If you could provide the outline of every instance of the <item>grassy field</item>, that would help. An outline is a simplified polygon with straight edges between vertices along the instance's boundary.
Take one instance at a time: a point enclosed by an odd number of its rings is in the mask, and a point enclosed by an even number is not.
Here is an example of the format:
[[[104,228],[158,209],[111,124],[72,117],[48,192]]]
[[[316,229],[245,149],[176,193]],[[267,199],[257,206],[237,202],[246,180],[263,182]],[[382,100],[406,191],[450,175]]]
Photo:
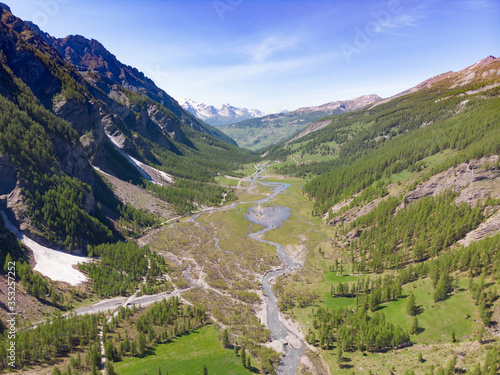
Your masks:
[[[433,297],[433,290],[432,281],[428,278],[406,285],[403,289],[406,294],[412,292],[415,296],[417,305],[421,307],[422,313],[417,316],[422,332],[412,337],[412,341],[416,343],[441,343],[450,342],[451,333],[454,329],[458,339],[469,337],[479,331],[480,325],[478,311],[472,300],[470,295],[466,288],[468,280],[460,279],[459,283],[459,287],[456,294],[452,294],[444,301],[435,303]],[[404,329],[409,331],[412,323],[412,318],[408,316],[405,311],[406,305],[406,299],[402,298],[396,301],[384,304],[382,310],[387,318]]]
[[[237,186],[239,181],[235,179],[231,179],[224,176],[218,176],[214,178],[216,179],[215,180],[218,184],[226,186],[232,186],[230,187]]]
[[[188,335],[177,338],[171,342],[166,344],[161,344],[153,348],[147,355],[142,358],[137,357],[131,358],[126,358],[121,362],[115,363],[115,368],[118,374],[122,375],[157,375],[160,368],[162,374],[177,375],[181,375],[202,374],[204,365],[206,365],[209,374],[232,374],[236,375],[251,374],[250,370],[243,367],[240,357],[235,356],[234,350],[227,349],[223,349],[220,342],[217,337],[217,333],[213,325],[208,325]]]

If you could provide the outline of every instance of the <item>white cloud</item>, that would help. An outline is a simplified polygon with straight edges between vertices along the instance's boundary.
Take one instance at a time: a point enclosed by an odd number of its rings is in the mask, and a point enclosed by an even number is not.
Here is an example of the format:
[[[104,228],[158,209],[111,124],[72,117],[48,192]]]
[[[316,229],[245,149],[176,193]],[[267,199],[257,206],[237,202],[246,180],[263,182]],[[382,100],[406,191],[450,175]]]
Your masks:
[[[298,47],[302,42],[301,38],[289,35],[272,35],[266,37],[262,40],[235,48],[234,52],[242,54],[248,57],[251,61],[262,62],[267,60],[279,52],[290,51]]]

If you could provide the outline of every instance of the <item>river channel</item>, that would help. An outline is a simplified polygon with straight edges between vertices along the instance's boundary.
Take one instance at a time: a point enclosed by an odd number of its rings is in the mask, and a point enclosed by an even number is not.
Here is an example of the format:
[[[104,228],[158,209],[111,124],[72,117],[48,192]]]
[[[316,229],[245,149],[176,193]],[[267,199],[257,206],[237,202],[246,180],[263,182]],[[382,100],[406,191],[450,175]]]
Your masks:
[[[291,186],[290,184],[274,182],[264,182],[261,175],[265,167],[261,167],[257,173],[250,179],[251,183],[257,183],[270,188],[272,194],[258,201],[246,202],[239,202],[229,206],[232,208],[243,203],[252,203],[255,205],[248,209],[244,218],[250,222],[261,225],[265,228],[255,233],[249,234],[249,237],[257,241],[271,245],[276,247],[278,255],[283,265],[281,268],[266,272],[261,282],[267,302],[267,320],[266,324],[271,333],[272,340],[277,340],[283,343],[285,353],[281,359],[276,373],[290,375],[296,374],[298,365],[300,358],[305,352],[305,345],[301,338],[292,330],[285,325],[281,316],[276,297],[271,286],[272,280],[285,272],[300,268],[300,264],[294,262],[287,254],[283,246],[278,243],[265,240],[265,233],[281,226],[284,220],[288,219],[291,215],[290,208],[282,206],[272,205],[263,205],[270,202],[273,198],[287,190]],[[193,216],[190,221],[199,225],[196,220],[200,214]],[[216,242],[217,249],[221,250]]]
[[[284,342],[285,351],[277,370],[277,374],[296,374],[297,366],[299,361],[305,350],[305,344],[296,333],[291,330],[285,325],[280,317],[281,313],[278,307],[276,297],[273,292],[271,285],[272,280],[282,274],[290,270],[300,268],[300,264],[294,262],[287,254],[282,245],[263,239],[266,232],[277,228],[281,226],[284,220],[288,219],[291,213],[289,207],[279,206],[261,206],[276,196],[284,191],[292,185],[284,183],[266,182],[257,181],[262,185],[271,188],[272,194],[266,198],[257,201],[255,206],[249,209],[245,217],[248,221],[264,226],[265,228],[255,233],[250,234],[249,237],[260,242],[268,244],[276,247],[280,259],[283,264],[282,268],[267,272],[262,280],[262,285],[267,302],[267,326],[271,333],[273,339]],[[263,168],[254,176],[253,181],[262,179],[261,175]]]

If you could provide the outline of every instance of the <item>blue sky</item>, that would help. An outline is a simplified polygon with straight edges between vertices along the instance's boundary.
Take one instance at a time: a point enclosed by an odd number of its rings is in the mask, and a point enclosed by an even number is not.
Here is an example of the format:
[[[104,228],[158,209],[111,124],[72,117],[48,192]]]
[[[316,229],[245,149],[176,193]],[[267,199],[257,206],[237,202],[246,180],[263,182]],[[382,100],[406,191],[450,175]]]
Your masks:
[[[171,96],[188,98],[208,104],[219,105],[225,103],[272,112],[346,99],[373,93],[385,97],[398,93],[432,76],[451,70],[460,70],[489,55],[500,56],[500,0],[383,0],[331,0],[327,1],[279,0],[60,0],[0,0],[8,4],[17,17],[35,22],[44,30],[57,37],[78,34],[98,40],[124,63],[136,67],[150,77]]]

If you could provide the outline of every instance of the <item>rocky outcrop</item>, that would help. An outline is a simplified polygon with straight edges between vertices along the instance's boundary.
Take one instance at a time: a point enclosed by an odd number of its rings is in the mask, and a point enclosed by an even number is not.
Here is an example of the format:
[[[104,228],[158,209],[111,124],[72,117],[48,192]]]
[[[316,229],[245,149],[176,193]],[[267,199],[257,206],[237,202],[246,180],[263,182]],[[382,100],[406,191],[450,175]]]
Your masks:
[[[464,203],[474,206],[478,203],[482,204],[488,197],[500,200],[500,169],[498,165],[499,155],[493,155],[464,163],[433,176],[428,180],[420,184],[414,189],[407,193],[405,201],[396,209],[396,213],[410,204],[420,199],[441,194],[448,189],[458,194],[455,200],[456,204]],[[395,191],[385,198],[378,198],[366,204],[352,208],[341,214],[337,214],[341,209],[349,204],[353,199],[336,204],[329,212],[337,215],[328,222],[331,226],[341,223],[345,225],[369,213],[382,201],[388,197],[398,193]],[[466,246],[487,236],[500,231],[500,207],[488,207],[484,213],[486,220],[477,228],[468,234],[458,243]],[[356,237],[356,231],[352,231],[345,237],[350,240]],[[324,218],[328,219],[326,214]]]
[[[118,85],[134,93],[142,94],[162,105],[170,111],[177,120],[198,131],[209,134],[226,142],[236,144],[233,140],[217,130],[204,123],[185,110],[170,96],[164,91],[156,86],[154,82],[137,69],[122,63],[97,40],[89,39],[79,35],[73,35],[60,39],[55,38],[40,30],[35,24],[26,23],[47,43],[54,47],[65,60],[73,65],[89,83],[108,95],[111,95]],[[169,133],[176,133],[176,141],[183,142],[188,138],[177,128],[174,132],[170,129]]]
[[[456,200],[457,204],[463,202],[473,206],[479,201],[483,201],[489,195],[495,198],[500,198],[500,170],[496,165],[498,159],[498,155],[494,155],[489,157],[473,160],[467,163],[463,163],[454,168],[449,169],[432,177],[418,186],[406,196],[409,202],[417,200],[424,197],[437,195],[449,189],[459,194]]]

